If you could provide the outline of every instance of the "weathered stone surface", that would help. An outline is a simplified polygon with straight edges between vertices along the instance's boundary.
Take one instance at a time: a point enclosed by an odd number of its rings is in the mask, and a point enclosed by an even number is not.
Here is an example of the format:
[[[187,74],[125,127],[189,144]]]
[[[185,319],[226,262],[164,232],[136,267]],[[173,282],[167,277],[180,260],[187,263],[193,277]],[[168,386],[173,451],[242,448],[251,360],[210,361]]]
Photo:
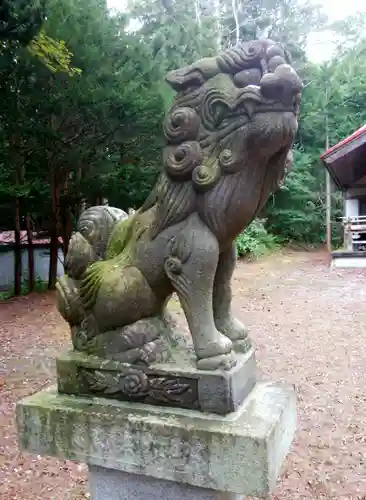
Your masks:
[[[91,494],[91,500],[153,500],[157,499],[162,500],[242,500],[243,497],[235,494],[218,492],[211,489],[201,488],[175,482],[152,478],[135,474],[130,474],[101,467],[95,466],[89,466],[89,482]]]
[[[128,364],[91,355],[77,351],[69,351],[58,357],[56,361],[58,385],[58,392],[84,396],[96,395],[123,401],[131,401],[142,402],[150,404],[174,406],[221,414],[225,414],[237,410],[254,386],[256,381],[256,366],[254,350],[250,349],[247,353],[235,353],[236,365],[229,371],[218,371],[198,370],[196,366],[194,352],[183,348],[173,349],[169,362],[165,363],[155,363],[149,366],[136,364],[133,368]]]
[[[169,356],[169,351],[170,347],[173,342],[174,330],[174,326],[170,320],[166,318],[154,317],[153,318],[143,319],[129,325],[124,326],[114,330],[105,332],[88,339],[84,333],[76,328],[72,328],[73,343],[74,347],[79,351],[98,356],[102,358],[115,360],[130,364],[143,363],[148,365],[153,362],[166,360]]]
[[[259,383],[238,411],[226,416],[222,416],[177,408],[165,408],[136,403],[121,402],[99,398],[85,398],[62,395],[53,388],[26,398],[17,405],[17,421],[21,448],[32,453],[54,456],[125,472],[178,482],[222,492],[260,496],[267,494],[274,486],[281,466],[293,438],[296,416],[294,391],[269,383]]]
[[[202,59],[187,67],[170,72],[166,80],[177,94],[164,120],[163,127],[166,143],[163,153],[161,174],[153,190],[143,205],[130,216],[109,207],[91,207],[82,214],[65,259],[65,275],[57,283],[58,309],[71,326],[74,348],[88,351],[91,339],[101,336],[95,348],[109,357],[115,346],[123,349],[117,354],[127,362],[138,359],[142,348],[141,342],[146,342],[142,357],[148,361],[150,349],[158,351],[153,332],[144,330],[144,334],[132,325],[148,318],[164,318],[165,306],[174,292],[178,295],[193,339],[197,368],[208,370],[220,369],[230,371],[236,362],[235,347],[247,348],[247,329],[233,316],[231,308],[231,280],[236,262],[235,237],[251,223],[271,195],[280,185],[291,160],[291,147],[297,131],[299,106],[302,84],[285,49],[271,40],[253,40],[224,50],[215,57]],[[124,328],[131,325],[136,334],[136,345],[125,342],[127,333]]]

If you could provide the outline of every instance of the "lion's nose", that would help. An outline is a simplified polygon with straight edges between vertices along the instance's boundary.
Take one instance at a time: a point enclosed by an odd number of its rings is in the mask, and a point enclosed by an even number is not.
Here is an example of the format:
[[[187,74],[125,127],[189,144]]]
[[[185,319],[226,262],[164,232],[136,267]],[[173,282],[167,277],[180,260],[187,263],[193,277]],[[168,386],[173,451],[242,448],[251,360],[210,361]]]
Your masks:
[[[260,84],[261,92],[264,97],[268,99],[280,101],[285,104],[289,104],[293,103],[294,97],[301,93],[302,88],[302,84],[301,80],[294,69],[289,64],[282,64],[277,67],[273,73],[266,73],[262,78]]]

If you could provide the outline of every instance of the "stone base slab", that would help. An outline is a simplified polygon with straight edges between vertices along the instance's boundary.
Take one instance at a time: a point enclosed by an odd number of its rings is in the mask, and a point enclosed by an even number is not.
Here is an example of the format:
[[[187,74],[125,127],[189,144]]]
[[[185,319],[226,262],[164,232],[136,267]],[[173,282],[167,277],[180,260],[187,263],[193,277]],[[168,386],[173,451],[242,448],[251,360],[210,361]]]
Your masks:
[[[91,500],[153,500],[157,499],[162,500],[242,500],[244,496],[228,493],[223,493],[212,490],[213,489],[200,488],[180,483],[147,477],[135,474],[130,474],[101,467],[95,466],[89,466],[89,483],[91,494]]]
[[[247,353],[235,353],[237,364],[228,371],[220,371],[198,370],[195,365],[195,359],[179,357],[177,362],[154,364],[149,366],[131,365],[118,361],[102,358],[75,350],[66,352],[58,357],[56,361],[58,388],[60,393],[82,396],[100,396],[125,401],[131,401],[162,406],[178,407],[198,410],[204,412],[212,412],[224,415],[237,410],[256,384],[256,363],[254,350],[250,349]]]
[[[362,251],[335,251],[331,253],[332,258],[331,265],[331,269],[344,268],[366,268],[366,252]]]
[[[293,438],[296,422],[296,407],[294,390],[270,383],[258,383],[246,399],[244,404],[236,412],[223,416],[178,408],[169,408],[97,398],[78,397],[59,394],[56,388],[45,390],[24,399],[17,406],[16,412],[20,443],[22,450],[41,455],[48,455],[144,476],[181,483],[231,494],[261,496],[268,494],[275,485],[279,472]]]

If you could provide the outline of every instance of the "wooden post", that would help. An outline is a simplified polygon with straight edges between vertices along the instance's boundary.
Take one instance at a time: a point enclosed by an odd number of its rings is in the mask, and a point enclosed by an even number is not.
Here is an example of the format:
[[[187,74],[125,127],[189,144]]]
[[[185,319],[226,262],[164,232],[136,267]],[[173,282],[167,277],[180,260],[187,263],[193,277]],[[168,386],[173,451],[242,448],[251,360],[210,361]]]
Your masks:
[[[15,241],[14,250],[14,295],[18,297],[21,293],[22,275],[22,257],[21,234],[21,213],[20,204],[21,202],[20,197],[17,193],[15,200],[14,215],[14,237]],[[14,181],[15,185],[19,190],[19,186],[21,183],[21,167],[19,167],[20,161],[19,155],[20,143],[19,135],[17,131],[10,133],[9,141],[10,151],[12,164],[14,168]]]
[[[49,277],[48,285],[48,289],[52,290],[55,289],[57,278],[57,266],[58,254],[59,242],[58,238],[59,230],[59,190],[58,179],[55,172],[53,172],[51,178],[52,213],[52,225],[51,229],[50,250]]]
[[[20,198],[16,196],[15,205],[15,224],[14,233],[15,237],[14,256],[14,295],[18,297],[21,293],[22,271],[22,258],[21,235],[20,212]]]
[[[33,238],[33,234],[30,215],[27,212],[26,219],[26,230],[27,234],[28,254],[28,291],[29,293],[33,291],[35,287],[35,264],[34,259]]]
[[[332,249],[332,241],[331,220],[331,182],[330,175],[327,169],[326,170],[326,241],[327,249],[330,253]]]
[[[332,248],[332,242],[331,219],[331,181],[329,172],[327,168],[325,168],[325,177],[326,199],[326,244],[328,252],[331,252]],[[325,147],[326,151],[329,149],[329,136],[328,115],[326,111],[325,121],[326,131]]]

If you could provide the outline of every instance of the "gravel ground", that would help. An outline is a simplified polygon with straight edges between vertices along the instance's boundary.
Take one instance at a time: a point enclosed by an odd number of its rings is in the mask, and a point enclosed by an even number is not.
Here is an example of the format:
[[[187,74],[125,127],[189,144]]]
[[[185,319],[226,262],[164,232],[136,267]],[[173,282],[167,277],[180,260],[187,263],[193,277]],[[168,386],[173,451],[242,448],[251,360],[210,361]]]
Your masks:
[[[274,498],[279,500],[322,499],[366,500],[366,362],[366,311],[364,307],[366,292],[366,272],[361,270],[330,271],[327,255],[323,253],[286,252],[252,263],[239,263],[234,280],[234,310],[250,329],[263,378],[295,384],[298,398],[298,430],[291,452],[284,465]],[[88,498],[84,466],[47,458],[20,454],[17,448],[14,421],[14,406],[18,399],[54,382],[53,358],[68,341],[67,327],[55,311],[52,293],[14,299],[0,305],[0,499],[5,500],[79,500]]]

